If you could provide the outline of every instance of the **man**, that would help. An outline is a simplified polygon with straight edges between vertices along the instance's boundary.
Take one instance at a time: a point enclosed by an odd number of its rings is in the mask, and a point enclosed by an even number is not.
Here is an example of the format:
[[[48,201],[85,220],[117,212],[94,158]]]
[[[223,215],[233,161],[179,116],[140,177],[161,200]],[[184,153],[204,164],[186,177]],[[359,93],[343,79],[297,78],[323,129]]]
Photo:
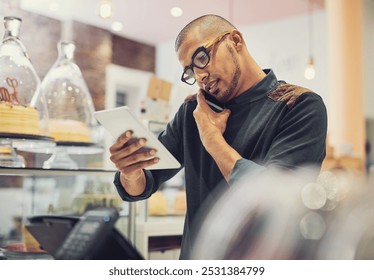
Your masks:
[[[196,19],[187,25],[177,37],[175,47],[178,58],[184,69],[181,81],[191,84],[198,83],[200,90],[195,97],[183,103],[165,131],[158,136],[160,140],[185,168],[185,183],[187,199],[187,210],[180,259],[188,258],[192,242],[191,227],[202,204],[208,200],[214,200],[217,189],[225,189],[243,175],[273,166],[290,169],[313,164],[320,167],[325,155],[325,145],[327,125],[326,109],[320,96],[304,88],[278,81],[272,70],[262,70],[248,52],[242,35],[231,23],[219,16],[207,15]],[[132,144],[127,144],[132,135],[128,130],[110,147],[111,159],[118,169],[114,182],[122,198],[127,201],[135,201],[148,198],[157,190],[159,185],[176,174],[180,170],[143,170],[158,161],[156,151],[136,152],[147,143],[143,138]],[[213,97],[224,108],[222,112],[216,112],[206,102],[206,97]]]

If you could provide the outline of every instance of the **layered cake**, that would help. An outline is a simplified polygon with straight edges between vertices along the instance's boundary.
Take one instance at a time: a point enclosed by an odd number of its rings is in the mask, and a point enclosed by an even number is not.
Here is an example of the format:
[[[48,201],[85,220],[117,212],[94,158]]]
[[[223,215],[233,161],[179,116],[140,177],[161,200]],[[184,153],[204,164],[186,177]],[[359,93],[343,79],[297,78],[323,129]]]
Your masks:
[[[178,191],[170,195],[165,195],[164,191],[157,191],[147,200],[148,204],[148,215],[154,216],[175,215],[185,215],[186,211],[186,195],[185,191]]]
[[[182,215],[186,213],[186,195],[185,191],[178,191],[175,197],[173,208],[174,214],[178,215]]]
[[[168,203],[166,198],[164,194],[160,191],[156,191],[148,200],[148,215],[154,216],[152,215],[159,216],[163,216],[168,214]]]
[[[8,102],[0,102],[0,133],[30,134],[33,135],[40,135],[39,124],[39,120],[38,111],[34,107],[28,106],[15,105]]]
[[[50,136],[54,138],[56,142],[83,142],[88,143],[92,142],[91,135],[91,130],[87,125],[82,122],[74,120],[56,119],[49,119],[49,128]]]

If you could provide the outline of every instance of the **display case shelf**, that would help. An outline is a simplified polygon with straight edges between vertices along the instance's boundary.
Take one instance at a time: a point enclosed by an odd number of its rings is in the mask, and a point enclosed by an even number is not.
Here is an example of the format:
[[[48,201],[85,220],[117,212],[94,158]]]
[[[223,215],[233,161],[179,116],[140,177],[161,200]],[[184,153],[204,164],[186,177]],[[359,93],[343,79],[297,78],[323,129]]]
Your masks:
[[[112,173],[113,175],[116,171],[115,170],[93,169],[81,169],[77,170],[65,169],[54,169],[32,168],[18,168],[0,167],[0,175],[26,175],[30,176],[35,175],[41,176],[45,175],[45,176],[74,175],[102,175],[106,176]]]

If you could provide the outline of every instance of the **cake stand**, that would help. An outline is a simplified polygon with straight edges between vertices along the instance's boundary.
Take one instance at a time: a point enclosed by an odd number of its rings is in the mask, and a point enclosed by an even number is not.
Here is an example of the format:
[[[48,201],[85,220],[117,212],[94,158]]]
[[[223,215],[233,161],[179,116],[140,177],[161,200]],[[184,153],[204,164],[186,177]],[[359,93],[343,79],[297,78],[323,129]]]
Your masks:
[[[25,164],[24,160],[22,156],[17,154],[17,150],[26,150],[30,152],[34,152],[40,149],[51,149],[55,147],[56,143],[52,137],[36,135],[27,134],[7,133],[0,133],[0,166],[9,167],[19,167],[24,168]]]
[[[43,163],[43,169],[79,169],[78,165],[69,155],[90,155],[97,154],[103,152],[104,148],[94,143],[80,142],[61,142],[57,141],[55,147],[41,147],[37,149],[33,149],[33,152],[40,153],[51,154],[50,158]],[[27,147],[23,151],[30,151]]]

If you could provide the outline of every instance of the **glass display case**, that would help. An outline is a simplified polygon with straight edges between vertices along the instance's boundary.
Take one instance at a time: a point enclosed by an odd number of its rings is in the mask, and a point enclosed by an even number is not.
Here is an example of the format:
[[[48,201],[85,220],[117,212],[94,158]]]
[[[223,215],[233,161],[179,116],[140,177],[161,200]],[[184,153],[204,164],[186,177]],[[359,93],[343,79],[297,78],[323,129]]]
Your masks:
[[[64,169],[57,169],[0,167],[0,248],[5,248],[9,246],[14,250],[28,251],[27,243],[28,232],[23,228],[28,221],[28,217],[39,215],[80,216],[87,210],[100,206],[114,207],[119,211],[120,217],[115,226],[137,249],[146,259],[178,259],[184,220],[184,214],[154,211],[155,207],[159,207],[158,193],[152,200],[129,203],[121,200],[113,184],[115,171],[83,167],[78,170]],[[167,198],[168,204],[175,196],[176,189],[171,187],[163,186],[159,193]],[[148,209],[153,208],[153,212]]]
[[[37,148],[50,148],[55,146],[54,140],[48,134],[48,114],[45,99],[40,94],[40,80],[30,60],[24,45],[20,39],[20,34],[22,21],[19,17],[7,16],[4,19],[4,35],[0,45],[0,166],[17,167],[21,167],[25,166],[22,156],[18,155],[15,149],[24,148],[32,149]]]
[[[60,41],[58,44],[58,56],[55,62],[48,71],[41,84],[41,91],[40,98],[46,101],[49,119],[48,123],[49,131],[49,136],[55,140],[56,144],[54,148],[33,150],[34,152],[43,153],[53,152],[50,158],[43,163],[43,167],[47,169],[59,168],[72,169],[79,169],[78,164],[72,159],[71,155],[88,155],[101,153],[103,151],[102,144],[102,129],[93,116],[94,106],[92,98],[79,66],[75,63],[74,56],[76,46],[74,42],[68,42]]]
[[[112,183],[115,171],[94,169],[69,170],[59,169],[25,168],[14,168],[0,167],[0,214],[1,221],[0,234],[0,247],[14,246],[15,243],[25,247],[21,250],[27,250],[26,233],[25,235],[24,226],[28,221],[28,217],[39,215],[64,216],[80,216],[87,210],[102,206],[116,208],[123,217],[128,216],[129,208],[129,204],[122,201],[118,195]],[[120,221],[118,225],[122,233],[127,236],[127,225]]]
[[[7,16],[4,19],[4,33],[3,38],[0,44],[0,112],[1,119],[0,124],[0,137],[5,137],[1,134],[21,134],[32,137],[43,136],[48,136],[48,114],[45,100],[40,94],[41,81],[34,68],[28,55],[25,47],[20,39],[20,34],[22,21],[19,17]]]
[[[94,106],[92,98],[79,66],[75,63],[74,56],[76,46],[74,42],[66,42],[62,41],[58,43],[58,55],[57,59],[44,78],[41,84],[41,96],[46,100],[49,118],[49,126],[50,136],[54,138],[58,144],[63,144],[67,142],[73,145],[88,144],[97,144],[101,142],[101,134],[96,131],[99,127],[93,115],[94,110]]]

